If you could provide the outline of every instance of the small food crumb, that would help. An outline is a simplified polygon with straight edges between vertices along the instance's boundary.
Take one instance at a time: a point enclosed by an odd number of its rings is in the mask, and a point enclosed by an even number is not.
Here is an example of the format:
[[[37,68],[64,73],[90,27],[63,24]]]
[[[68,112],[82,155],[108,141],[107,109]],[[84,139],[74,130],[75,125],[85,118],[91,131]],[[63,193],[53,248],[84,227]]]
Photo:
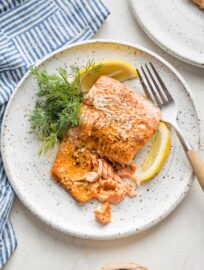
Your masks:
[[[111,214],[110,203],[108,202],[104,202],[101,206],[101,203],[98,208],[95,211],[95,215],[96,221],[102,224],[106,224],[110,223],[111,219]]]

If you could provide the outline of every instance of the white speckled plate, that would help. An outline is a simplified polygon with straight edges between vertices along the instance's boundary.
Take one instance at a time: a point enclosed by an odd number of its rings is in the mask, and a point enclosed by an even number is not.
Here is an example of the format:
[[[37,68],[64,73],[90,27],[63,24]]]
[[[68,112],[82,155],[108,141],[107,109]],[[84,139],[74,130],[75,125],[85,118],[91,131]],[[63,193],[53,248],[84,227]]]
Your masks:
[[[6,171],[10,181],[16,193],[25,205],[39,218],[58,230],[73,235],[85,238],[100,239],[108,239],[126,236],[148,228],[162,220],[178,205],[189,189],[192,179],[192,172],[187,160],[175,135],[172,131],[172,145],[169,157],[162,172],[154,179],[139,188],[139,195],[132,199],[127,198],[121,203],[112,207],[112,223],[106,226],[101,226],[95,222],[93,212],[99,202],[94,201],[81,205],[77,204],[70,195],[54,182],[49,173],[55,154],[56,148],[50,155],[38,156],[37,151],[39,145],[33,134],[29,133],[29,115],[34,106],[36,98],[37,83],[28,72],[18,85],[8,104],[4,117],[2,129],[2,155]],[[69,68],[71,64],[84,65],[89,59],[97,61],[109,59],[118,59],[127,61],[136,67],[151,60],[160,72],[175,99],[179,109],[178,120],[185,133],[194,146],[198,146],[199,138],[199,123],[194,105],[187,85],[173,67],[160,57],[149,51],[134,45],[110,41],[91,41],[69,46],[51,55],[38,64],[41,68],[45,68],[50,72],[54,72],[60,67]],[[138,91],[143,92],[138,79],[130,82]]]
[[[200,10],[198,6],[193,3],[192,0],[129,0],[130,5],[137,20],[144,31],[160,46],[168,52],[182,60],[191,64],[204,68],[204,10]]]

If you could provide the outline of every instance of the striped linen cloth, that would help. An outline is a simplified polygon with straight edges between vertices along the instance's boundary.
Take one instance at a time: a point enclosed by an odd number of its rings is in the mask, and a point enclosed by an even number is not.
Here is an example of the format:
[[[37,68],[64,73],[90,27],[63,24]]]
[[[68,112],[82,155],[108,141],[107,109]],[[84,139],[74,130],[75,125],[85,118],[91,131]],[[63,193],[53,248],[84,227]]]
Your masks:
[[[46,55],[62,47],[67,44],[91,38],[98,29],[109,14],[108,10],[101,0],[0,0],[0,123],[1,123],[6,104],[16,85],[32,64]],[[14,195],[5,173],[3,166],[2,160],[0,155],[0,269],[5,263],[15,249],[17,245],[15,234],[11,223],[9,220],[9,213],[12,206]]]

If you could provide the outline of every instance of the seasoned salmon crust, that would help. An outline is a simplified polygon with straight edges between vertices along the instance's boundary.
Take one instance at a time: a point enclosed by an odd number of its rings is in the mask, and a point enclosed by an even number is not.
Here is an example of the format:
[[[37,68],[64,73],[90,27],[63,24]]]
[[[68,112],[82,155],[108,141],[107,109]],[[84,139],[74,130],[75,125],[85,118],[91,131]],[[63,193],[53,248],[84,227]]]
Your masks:
[[[81,113],[82,123],[79,127],[80,136],[82,140],[86,142],[87,146],[95,149],[99,154],[104,156],[111,160],[121,163],[130,163],[135,155],[141,147],[145,145],[158,125],[160,118],[160,111],[154,104],[125,85],[114,79],[102,75],[95,84],[85,96],[82,106]]]

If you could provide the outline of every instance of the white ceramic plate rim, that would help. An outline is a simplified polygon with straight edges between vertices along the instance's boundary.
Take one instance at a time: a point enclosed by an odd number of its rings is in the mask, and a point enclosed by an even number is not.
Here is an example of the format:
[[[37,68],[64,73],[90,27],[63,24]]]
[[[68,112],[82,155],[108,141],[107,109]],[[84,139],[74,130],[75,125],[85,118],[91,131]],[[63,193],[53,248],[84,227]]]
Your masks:
[[[173,50],[169,47],[168,48],[168,44],[161,43],[157,38],[156,36],[152,35],[151,31],[146,26],[141,20],[139,15],[137,12],[133,2],[135,0],[129,0],[129,4],[134,16],[141,27],[146,34],[159,46],[167,52],[175,57],[176,57],[181,60],[189,64],[199,67],[204,68],[204,63],[197,62],[195,61],[191,58],[186,55],[180,54]]]
[[[2,158],[6,173],[11,184],[15,192],[26,207],[37,217],[51,227],[66,234],[79,237],[81,238],[103,240],[108,240],[110,239],[126,237],[145,230],[149,228],[158,223],[170,214],[183,199],[185,197],[189,190],[193,180],[193,173],[189,179],[189,182],[186,186],[186,188],[181,195],[162,216],[163,217],[159,216],[153,220],[151,220],[145,225],[136,230],[131,230],[119,235],[119,234],[104,236],[100,236],[90,235],[87,236],[79,232],[76,232],[54,223],[46,218],[45,216],[41,215],[37,208],[34,208],[25,194],[19,190],[18,186],[12,178],[9,166],[7,162],[5,152],[2,146],[5,142],[4,132],[5,124],[5,116],[2,121],[1,140]],[[190,88],[181,76],[175,69],[172,65],[155,53],[138,45],[131,43],[118,40],[102,39],[93,40],[78,42],[71,45],[66,46],[50,54],[39,61],[34,65],[38,66],[51,57],[65,50],[85,44],[106,43],[123,45],[131,47],[143,51],[152,56],[158,60],[172,71],[177,77],[183,85],[186,90],[187,91],[195,109],[197,119],[199,120],[198,111],[195,104]],[[11,96],[6,108],[4,115],[7,115],[12,101],[16,94],[19,88],[30,74],[30,71],[28,71],[19,82]],[[202,143],[200,134],[201,132],[200,125],[198,122],[199,128],[199,144]]]

